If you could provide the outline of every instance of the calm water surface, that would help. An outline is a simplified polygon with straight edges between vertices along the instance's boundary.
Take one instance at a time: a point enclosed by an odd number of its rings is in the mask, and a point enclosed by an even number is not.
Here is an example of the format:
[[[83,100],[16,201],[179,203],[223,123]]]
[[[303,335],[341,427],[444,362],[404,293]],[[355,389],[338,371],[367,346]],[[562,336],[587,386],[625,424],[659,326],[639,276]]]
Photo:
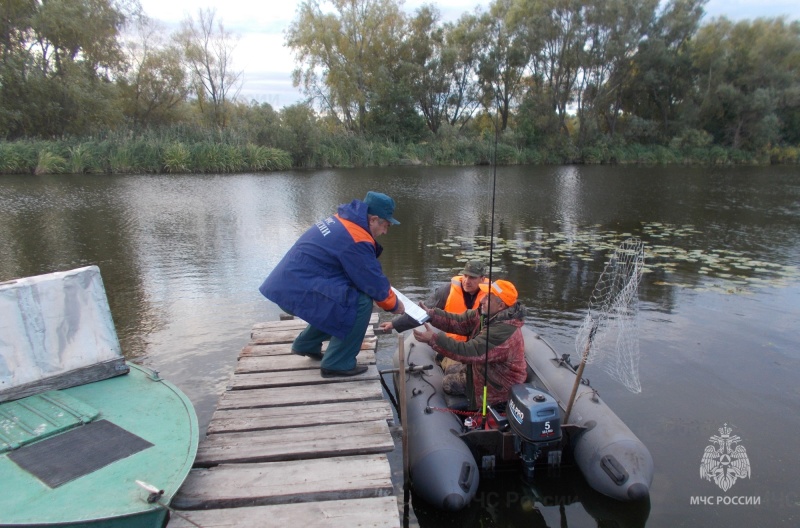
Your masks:
[[[646,241],[648,270],[640,286],[641,394],[632,394],[591,364],[584,375],[651,451],[657,467],[649,506],[619,505],[592,492],[574,471],[539,475],[534,483],[523,483],[516,474],[483,481],[474,505],[456,515],[443,515],[415,502],[411,523],[423,526],[649,526],[797,526],[800,522],[797,434],[800,429],[800,332],[800,174],[796,168],[725,168],[515,167],[498,169],[495,208],[495,276],[513,280],[530,311],[528,323],[564,352],[574,352],[574,337],[611,247],[631,234]],[[403,222],[380,240],[385,247],[382,263],[393,284],[418,299],[454,274],[468,256],[486,251],[491,222],[491,168],[395,168],[244,175],[157,176],[0,176],[0,281],[96,263],[100,267],[125,356],[156,370],[182,388],[194,402],[204,431],[254,322],[277,319],[279,310],[259,295],[257,286],[308,225],[334,211],[337,206],[372,189],[389,193],[399,204],[395,215]],[[699,477],[702,452],[725,423],[740,437],[751,466],[750,478],[740,479],[727,491]],[[379,343],[379,361],[386,366],[395,340],[386,336]]]

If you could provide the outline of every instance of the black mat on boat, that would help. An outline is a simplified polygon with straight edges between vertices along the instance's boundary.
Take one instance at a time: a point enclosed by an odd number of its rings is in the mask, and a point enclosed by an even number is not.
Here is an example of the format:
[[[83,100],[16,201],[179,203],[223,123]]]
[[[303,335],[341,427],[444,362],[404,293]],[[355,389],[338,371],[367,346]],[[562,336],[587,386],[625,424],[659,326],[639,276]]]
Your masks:
[[[114,462],[151,447],[151,443],[106,420],[99,420],[70,430],[61,434],[21,448],[9,453],[8,458],[52,488],[91,473]]]

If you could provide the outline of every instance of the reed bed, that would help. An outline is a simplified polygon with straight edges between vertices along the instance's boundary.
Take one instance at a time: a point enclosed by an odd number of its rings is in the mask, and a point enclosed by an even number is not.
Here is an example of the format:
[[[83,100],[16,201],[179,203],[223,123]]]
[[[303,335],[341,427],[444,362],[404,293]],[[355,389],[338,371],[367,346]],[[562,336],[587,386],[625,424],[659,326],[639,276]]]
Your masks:
[[[79,142],[67,141],[24,141],[0,143],[0,174],[76,174],[207,173],[233,173],[287,170],[292,168],[292,157],[283,150],[250,144],[226,144],[208,140],[190,143],[170,139],[160,140],[151,137],[127,140],[123,142],[108,139]]]
[[[231,133],[206,132],[191,128],[167,133],[148,132],[136,137],[123,134],[81,141],[68,140],[60,141],[30,140],[0,143],[0,174],[123,174],[232,173],[278,171],[299,168],[377,167],[405,165],[456,166],[487,165],[552,164],[718,165],[800,164],[800,147],[775,147],[761,154],[711,145],[674,144],[669,146],[603,142],[579,148],[568,142],[534,148],[517,145],[512,133],[496,142],[491,134],[471,138],[453,135],[420,142],[404,144],[352,135],[328,135],[303,143],[286,144],[283,149],[257,145]]]

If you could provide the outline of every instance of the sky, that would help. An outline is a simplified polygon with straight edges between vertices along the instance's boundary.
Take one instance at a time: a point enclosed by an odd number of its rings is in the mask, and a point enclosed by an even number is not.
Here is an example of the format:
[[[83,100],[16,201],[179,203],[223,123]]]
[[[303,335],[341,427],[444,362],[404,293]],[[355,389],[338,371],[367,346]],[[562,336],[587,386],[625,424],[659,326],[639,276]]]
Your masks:
[[[140,0],[145,13],[151,18],[160,21],[170,33],[189,15],[197,19],[198,9],[210,8],[216,10],[216,19],[221,20],[226,30],[239,36],[234,53],[233,69],[243,72],[243,82],[239,97],[247,102],[254,100],[260,103],[265,102],[277,109],[297,103],[303,99],[301,92],[292,86],[291,73],[295,66],[291,52],[284,44],[286,30],[296,15],[296,10],[303,0]],[[723,16],[735,21],[763,17],[787,16],[791,20],[800,20],[800,0],[709,0],[705,8],[707,21],[714,17]],[[455,21],[464,13],[474,11],[478,6],[486,12],[491,0],[405,0],[402,8],[410,15],[425,3],[432,3],[438,7],[445,21]]]

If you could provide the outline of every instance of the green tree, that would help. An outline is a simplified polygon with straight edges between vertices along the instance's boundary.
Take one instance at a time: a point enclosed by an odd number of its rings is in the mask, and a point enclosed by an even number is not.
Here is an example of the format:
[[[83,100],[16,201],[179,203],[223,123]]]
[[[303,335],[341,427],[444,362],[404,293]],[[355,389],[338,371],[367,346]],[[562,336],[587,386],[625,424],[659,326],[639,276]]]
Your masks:
[[[296,104],[285,108],[281,112],[281,126],[283,130],[279,139],[278,148],[290,152],[293,160],[292,165],[298,167],[310,167],[320,146],[321,136],[316,116],[312,109],[307,104]]]
[[[587,46],[579,84],[576,105],[580,128],[579,145],[591,142],[590,131],[604,132],[611,137],[615,135],[618,122],[622,112],[624,89],[630,86],[634,70],[633,58],[641,45],[648,38],[655,18],[659,0],[593,0],[586,3]]]
[[[185,58],[192,76],[195,94],[199,108],[210,124],[223,129],[228,125],[229,113],[229,106],[236,98],[241,87],[242,72],[233,69],[233,56],[238,36],[226,30],[221,20],[216,20],[216,11],[212,9],[198,9],[197,20],[189,16],[183,21],[182,28],[176,38],[183,48]]]
[[[693,109],[692,96],[695,85],[691,54],[691,40],[697,32],[707,0],[669,0],[658,13],[647,39],[641,42],[634,58],[634,72],[632,82],[624,87],[624,109],[631,115],[636,116],[645,123],[654,123],[651,139],[655,141],[667,141],[678,133],[682,128],[691,127]],[[644,143],[647,138],[639,136],[639,141]]]
[[[306,0],[298,7],[298,15],[287,30],[286,43],[293,51],[299,65],[293,72],[294,86],[301,86],[305,94],[327,112],[339,119],[347,130],[364,133],[367,122],[367,113],[388,81],[386,76],[391,70],[382,66],[395,64],[399,57],[401,39],[405,29],[405,17],[395,0],[333,0],[323,3],[332,5],[334,12],[323,12],[320,0]]]
[[[128,59],[128,68],[125,74],[120,80],[125,113],[136,126],[155,126],[168,124],[177,120],[179,106],[185,102],[189,92],[188,78],[185,70],[182,49],[176,44],[160,37],[164,34],[164,27],[145,17],[139,17],[134,25],[134,38],[129,39],[126,44],[126,51]]]
[[[701,28],[695,40],[692,57],[699,73],[700,101],[700,125],[713,135],[716,142],[751,150],[760,150],[784,141],[786,136],[796,138],[796,123],[800,90],[800,22],[787,23],[784,19],[759,19],[734,23],[723,17]]]
[[[136,6],[121,5],[109,0],[51,0],[40,2],[9,0],[3,4],[2,27],[2,64],[0,70],[0,134],[9,138],[32,135],[53,136],[68,134],[85,134],[99,127],[113,126],[121,119],[115,86],[111,80],[121,71],[124,63],[118,37],[126,17]]]
[[[457,25],[441,23],[439,10],[432,6],[422,6],[410,21],[410,29],[407,39],[410,55],[409,85],[429,130],[436,134],[444,123],[463,126],[480,105],[474,80],[478,59],[479,40],[478,17],[471,15],[462,16]]]
[[[549,133],[561,133],[566,137],[570,136],[567,124],[569,107],[575,101],[576,83],[581,73],[581,67],[585,62],[585,50],[588,38],[585,25],[584,8],[582,0],[515,0],[509,12],[509,22],[525,42],[528,63],[532,73],[531,89],[540,93],[535,97],[543,99],[556,114],[558,130]]]
[[[528,62],[528,55],[523,34],[515,31],[518,27],[509,23],[514,0],[495,0],[490,7],[490,12],[480,17],[481,33],[480,47],[482,51],[479,57],[478,78],[481,89],[483,106],[489,114],[496,109],[500,117],[500,130],[505,131],[508,125],[511,109],[516,104],[524,86],[523,80]]]

